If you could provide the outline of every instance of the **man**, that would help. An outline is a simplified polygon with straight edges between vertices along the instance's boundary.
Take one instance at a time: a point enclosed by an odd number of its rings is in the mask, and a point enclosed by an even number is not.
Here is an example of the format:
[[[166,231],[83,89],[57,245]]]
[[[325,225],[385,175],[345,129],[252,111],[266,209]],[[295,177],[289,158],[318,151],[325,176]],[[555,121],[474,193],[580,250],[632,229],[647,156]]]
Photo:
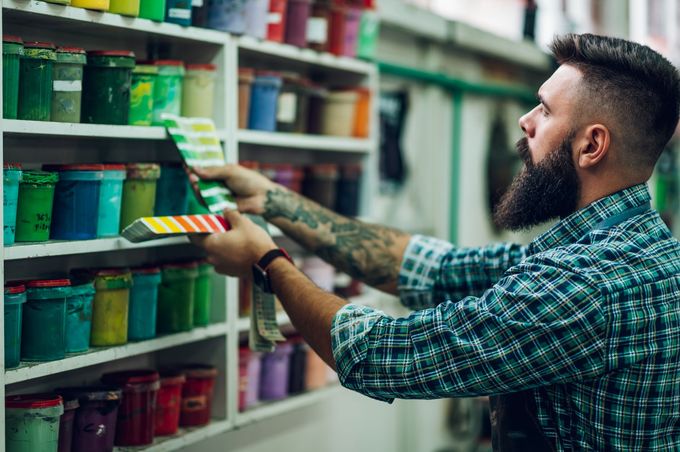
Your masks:
[[[197,240],[219,272],[247,277],[255,263],[259,279],[272,286],[297,329],[328,364],[336,369],[344,386],[380,400],[491,395],[495,449],[504,451],[559,450],[680,450],[680,244],[649,205],[650,198],[645,184],[678,122],[679,75],[673,65],[648,48],[624,40],[587,35],[568,35],[554,40],[551,49],[560,66],[538,91],[539,104],[518,121],[526,136],[517,145],[525,165],[498,207],[494,218],[504,228],[521,229],[559,217],[558,223],[527,246],[508,244],[461,250],[448,243],[344,218],[237,165],[197,172],[204,179],[221,179],[237,194],[239,211],[260,214],[309,249],[347,273],[389,293],[399,294],[404,304],[418,310],[406,319],[393,319],[376,310],[351,304],[316,287],[283,256],[266,233],[235,211],[224,213],[234,230]]]

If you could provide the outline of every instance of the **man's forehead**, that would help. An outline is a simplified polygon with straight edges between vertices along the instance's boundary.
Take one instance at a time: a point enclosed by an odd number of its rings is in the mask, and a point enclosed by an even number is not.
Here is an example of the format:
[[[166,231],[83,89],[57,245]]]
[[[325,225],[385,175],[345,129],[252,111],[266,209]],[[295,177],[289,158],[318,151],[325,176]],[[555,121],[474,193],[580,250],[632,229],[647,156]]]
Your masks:
[[[542,84],[538,91],[538,96],[553,104],[557,102],[570,104],[573,100],[582,78],[581,72],[573,66],[563,64]]]

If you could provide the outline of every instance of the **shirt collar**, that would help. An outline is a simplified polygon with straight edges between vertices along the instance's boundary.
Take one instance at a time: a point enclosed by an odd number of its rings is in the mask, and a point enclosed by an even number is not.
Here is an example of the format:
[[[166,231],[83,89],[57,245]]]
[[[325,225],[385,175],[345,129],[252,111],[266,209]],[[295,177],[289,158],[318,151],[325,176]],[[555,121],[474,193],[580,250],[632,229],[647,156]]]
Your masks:
[[[585,207],[573,213],[560,221],[548,231],[540,235],[529,244],[528,254],[532,255],[559,246],[569,245],[576,242],[595,227],[598,223],[627,209],[636,207],[650,201],[651,198],[646,184],[638,184],[597,200]]]

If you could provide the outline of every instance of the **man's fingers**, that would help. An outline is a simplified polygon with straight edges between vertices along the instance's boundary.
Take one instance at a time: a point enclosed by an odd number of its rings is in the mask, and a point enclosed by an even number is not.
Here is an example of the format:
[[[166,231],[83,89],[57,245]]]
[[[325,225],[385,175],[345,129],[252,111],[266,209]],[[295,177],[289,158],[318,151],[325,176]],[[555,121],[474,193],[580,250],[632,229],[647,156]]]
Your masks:
[[[190,234],[188,237],[192,244],[193,244],[202,248],[205,248],[205,244],[210,234]]]
[[[223,165],[225,166],[211,167],[194,167],[193,171],[200,179],[207,180],[224,180],[231,176],[232,172],[232,165]]]
[[[226,221],[230,224],[232,228],[236,228],[241,224],[242,220],[242,215],[236,210],[224,210],[223,212],[223,216]]]

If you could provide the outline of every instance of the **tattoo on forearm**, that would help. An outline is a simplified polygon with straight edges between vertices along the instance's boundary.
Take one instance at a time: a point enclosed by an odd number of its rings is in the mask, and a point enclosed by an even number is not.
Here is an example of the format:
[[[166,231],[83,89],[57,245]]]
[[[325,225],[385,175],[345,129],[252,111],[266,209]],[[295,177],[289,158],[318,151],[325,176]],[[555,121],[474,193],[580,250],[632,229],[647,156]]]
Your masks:
[[[341,216],[301,196],[287,190],[278,188],[268,192],[264,208],[264,217],[268,220],[284,218],[293,225],[286,230],[287,234],[328,262],[351,276],[362,280],[371,285],[380,285],[396,280],[399,271],[400,261],[391,248],[395,245],[395,239],[404,233],[383,226],[367,224]]]

